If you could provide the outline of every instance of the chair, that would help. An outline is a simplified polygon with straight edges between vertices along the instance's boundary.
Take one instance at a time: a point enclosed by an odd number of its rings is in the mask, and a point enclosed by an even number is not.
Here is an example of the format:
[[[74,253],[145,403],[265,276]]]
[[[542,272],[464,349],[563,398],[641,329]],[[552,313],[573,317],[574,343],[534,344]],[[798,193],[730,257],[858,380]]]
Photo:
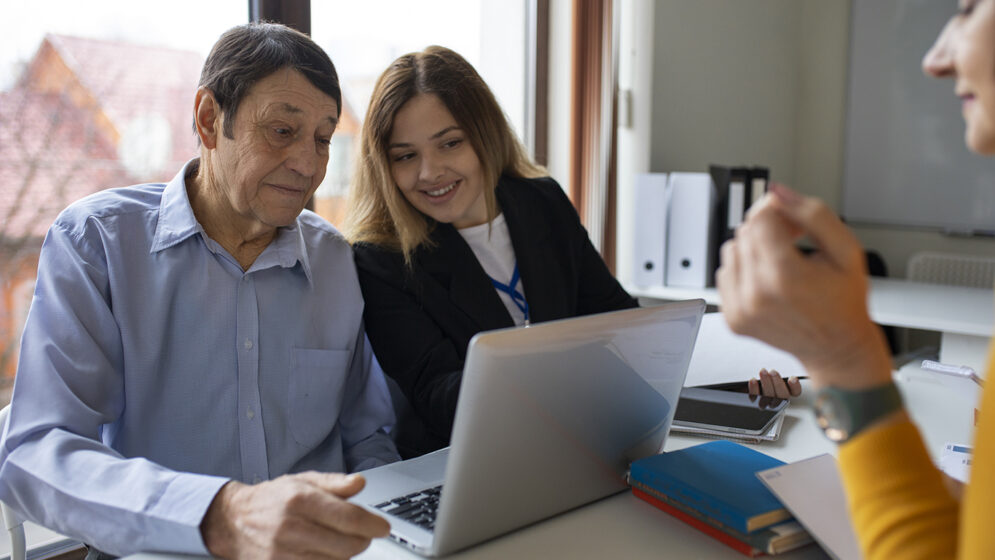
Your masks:
[[[9,532],[10,544],[10,560],[24,560],[28,558],[58,560],[81,560],[86,556],[87,550],[85,546],[77,540],[69,538],[39,526],[33,525],[29,528],[33,545],[29,551],[27,544],[27,539],[24,520],[0,500],[0,508],[5,526]],[[9,413],[9,404],[0,409],[0,446],[4,440]]]
[[[11,550],[11,560],[25,560],[26,556],[26,545],[23,521],[18,514],[13,511],[4,503],[0,501],[0,508],[5,526],[9,534]],[[5,405],[0,411],[0,443],[2,443],[6,430],[9,413],[9,405]]]
[[[995,280],[995,258],[985,256],[961,255],[924,251],[913,254],[907,264],[906,278],[911,281],[935,284],[991,289]]]

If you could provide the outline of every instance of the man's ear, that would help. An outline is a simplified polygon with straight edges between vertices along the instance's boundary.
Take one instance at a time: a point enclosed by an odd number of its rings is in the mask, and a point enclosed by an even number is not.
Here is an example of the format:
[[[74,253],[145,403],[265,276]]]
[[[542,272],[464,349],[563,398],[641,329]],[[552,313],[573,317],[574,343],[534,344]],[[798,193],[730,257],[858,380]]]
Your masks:
[[[212,92],[204,86],[198,88],[195,98],[195,123],[197,134],[203,146],[208,149],[214,149],[217,145],[218,136],[222,133],[222,112]]]

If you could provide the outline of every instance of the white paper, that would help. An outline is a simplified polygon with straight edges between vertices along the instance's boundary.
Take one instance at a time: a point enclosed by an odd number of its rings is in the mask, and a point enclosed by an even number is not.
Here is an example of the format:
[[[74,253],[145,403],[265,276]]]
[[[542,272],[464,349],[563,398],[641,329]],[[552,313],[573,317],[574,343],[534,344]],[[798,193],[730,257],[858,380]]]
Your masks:
[[[761,368],[775,369],[784,377],[806,375],[801,363],[792,355],[752,338],[735,334],[730,330],[721,313],[708,313],[703,317],[697,341],[692,355],[685,386],[696,386],[739,381],[745,381],[758,375]]]
[[[850,518],[842,483],[834,456],[823,454],[809,459],[758,472],[757,476],[781,501],[785,506],[810,533],[826,552],[837,559],[848,560],[861,558],[860,550]]]
[[[947,443],[941,452],[939,464],[940,469],[949,476],[963,483],[967,483],[972,459],[973,449],[970,445],[951,443]]]

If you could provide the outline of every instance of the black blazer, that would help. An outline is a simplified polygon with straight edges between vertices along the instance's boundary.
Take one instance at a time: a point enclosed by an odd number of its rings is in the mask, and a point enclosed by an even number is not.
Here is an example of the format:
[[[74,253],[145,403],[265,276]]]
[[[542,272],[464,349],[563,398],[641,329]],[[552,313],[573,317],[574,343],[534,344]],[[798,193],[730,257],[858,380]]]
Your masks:
[[[372,347],[384,371],[393,379],[410,404],[412,411],[399,417],[395,437],[403,457],[419,455],[448,445],[469,341],[478,332],[515,325],[491,282],[462,236],[450,224],[436,224],[431,234],[434,247],[423,246],[414,253],[412,267],[407,269],[399,252],[368,244],[356,244],[354,253],[365,304],[365,324]],[[532,323],[638,306],[636,301],[623,290],[592,245],[572,204],[555,180],[501,177],[496,192],[497,203],[505,217],[523,283]]]

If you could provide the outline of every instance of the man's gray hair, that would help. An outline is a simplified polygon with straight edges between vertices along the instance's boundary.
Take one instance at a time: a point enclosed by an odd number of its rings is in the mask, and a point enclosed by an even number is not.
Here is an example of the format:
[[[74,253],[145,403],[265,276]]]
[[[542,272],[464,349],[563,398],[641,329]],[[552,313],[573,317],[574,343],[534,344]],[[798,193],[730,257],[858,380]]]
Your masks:
[[[265,22],[240,25],[226,31],[214,45],[203,67],[199,84],[212,92],[225,117],[223,132],[226,137],[233,138],[234,118],[240,104],[250,90],[258,81],[283,68],[291,68],[298,71],[317,89],[333,98],[337,105],[338,117],[341,113],[341,92],[335,67],[327,54],[307,35],[281,24]]]

